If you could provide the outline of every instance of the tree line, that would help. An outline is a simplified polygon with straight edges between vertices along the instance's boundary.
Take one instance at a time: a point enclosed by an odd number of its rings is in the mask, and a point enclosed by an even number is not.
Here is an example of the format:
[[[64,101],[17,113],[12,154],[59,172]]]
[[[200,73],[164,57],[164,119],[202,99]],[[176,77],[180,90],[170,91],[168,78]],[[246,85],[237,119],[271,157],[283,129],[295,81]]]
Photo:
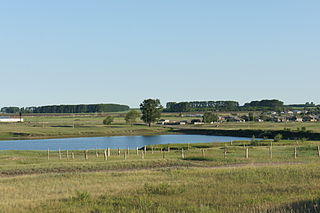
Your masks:
[[[271,100],[251,101],[250,103],[246,103],[242,106],[236,101],[202,101],[180,102],[167,102],[165,112],[195,112],[214,111],[218,112],[225,111],[262,111],[273,110],[275,111],[284,110],[286,107],[283,102],[275,99]]]
[[[20,113],[18,112],[25,113],[86,113],[107,112],[115,112],[126,111],[130,109],[129,106],[125,105],[115,104],[82,104],[78,105],[52,105],[48,106],[30,107],[23,108],[15,107],[3,107],[1,110],[2,113]]]

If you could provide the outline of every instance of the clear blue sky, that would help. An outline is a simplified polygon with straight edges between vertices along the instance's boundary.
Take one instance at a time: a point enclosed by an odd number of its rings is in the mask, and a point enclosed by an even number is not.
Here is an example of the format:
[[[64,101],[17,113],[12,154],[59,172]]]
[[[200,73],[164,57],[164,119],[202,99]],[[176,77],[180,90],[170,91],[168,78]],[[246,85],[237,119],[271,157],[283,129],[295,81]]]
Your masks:
[[[123,103],[136,108],[144,98],[159,98],[164,105],[168,101],[199,100],[237,100],[241,103],[266,98],[277,98],[289,103],[320,102],[320,0],[225,0],[221,1],[215,0],[160,0],[156,1],[144,0],[110,0],[56,0],[52,1],[34,0],[2,0],[0,8],[0,106],[24,106],[58,104],[99,103]]]

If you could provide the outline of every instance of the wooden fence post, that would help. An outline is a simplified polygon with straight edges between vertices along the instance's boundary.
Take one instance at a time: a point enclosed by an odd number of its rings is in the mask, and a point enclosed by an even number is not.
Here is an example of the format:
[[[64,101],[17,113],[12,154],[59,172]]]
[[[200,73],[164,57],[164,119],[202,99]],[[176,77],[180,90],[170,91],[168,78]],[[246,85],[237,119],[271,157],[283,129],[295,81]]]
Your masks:
[[[69,159],[69,154],[68,150],[66,150],[66,155],[68,161]]]
[[[203,148],[202,151],[202,157],[205,157],[205,153]]]
[[[49,149],[48,147],[47,156],[48,161],[50,158]]]
[[[298,148],[294,147],[294,157],[296,160],[297,156],[297,149]]]
[[[127,155],[129,156],[130,151],[128,146],[127,151]]]
[[[107,149],[107,157],[110,157],[111,156],[111,152],[109,146]]]
[[[74,158],[74,152],[72,152],[72,158],[74,161],[75,156]]]
[[[88,160],[88,150],[85,150],[84,152],[85,156],[85,160]]]
[[[118,148],[118,155],[120,155],[120,148]]]
[[[269,155],[272,160],[273,155],[272,150],[272,146],[270,146],[269,149]]]
[[[128,153],[124,152],[124,160],[128,159],[127,158],[127,154]]]
[[[59,159],[61,160],[62,159],[60,147],[59,149]]]
[[[227,154],[227,150],[225,145],[224,150],[224,157],[226,160]]]
[[[154,154],[154,149],[152,145],[151,150],[152,148],[152,154]]]
[[[168,145],[168,152],[170,152],[170,147]]]
[[[104,160],[107,160],[108,157],[107,150],[104,150]]]
[[[320,146],[317,146],[318,152],[318,157],[320,157]]]
[[[183,147],[181,151],[182,159],[186,158],[185,157],[184,151]]]
[[[246,148],[246,159],[250,158],[249,157],[249,150],[250,149]]]

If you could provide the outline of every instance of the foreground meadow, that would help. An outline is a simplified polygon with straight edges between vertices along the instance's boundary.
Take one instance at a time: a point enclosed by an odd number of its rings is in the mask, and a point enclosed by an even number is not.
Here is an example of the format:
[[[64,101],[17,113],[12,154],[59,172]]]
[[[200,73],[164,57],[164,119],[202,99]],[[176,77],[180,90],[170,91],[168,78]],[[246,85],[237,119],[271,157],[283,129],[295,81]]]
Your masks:
[[[307,142],[285,141],[273,144],[271,157],[270,152],[269,140],[258,145],[250,142],[235,142],[226,146],[222,144],[193,144],[147,147],[147,152],[142,154],[142,150],[129,150],[111,150],[110,156],[105,159],[104,150],[92,150],[87,152],[87,160],[84,151],[55,152],[48,153],[39,151],[0,151],[0,212],[319,212],[320,184],[320,159],[318,149],[319,142]]]

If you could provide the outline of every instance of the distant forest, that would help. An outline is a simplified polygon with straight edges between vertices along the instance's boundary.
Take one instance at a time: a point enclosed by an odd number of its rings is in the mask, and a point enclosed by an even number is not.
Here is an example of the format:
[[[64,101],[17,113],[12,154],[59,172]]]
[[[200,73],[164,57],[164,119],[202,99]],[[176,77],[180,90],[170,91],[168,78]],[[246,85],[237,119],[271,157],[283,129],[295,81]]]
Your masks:
[[[86,104],[81,104],[79,105],[52,105],[48,106],[30,107],[23,108],[15,107],[3,107],[1,110],[2,113],[20,113],[18,112],[25,113],[86,113],[107,112],[115,112],[126,111],[130,109],[129,106],[125,105],[115,104],[92,104],[84,105]]]

